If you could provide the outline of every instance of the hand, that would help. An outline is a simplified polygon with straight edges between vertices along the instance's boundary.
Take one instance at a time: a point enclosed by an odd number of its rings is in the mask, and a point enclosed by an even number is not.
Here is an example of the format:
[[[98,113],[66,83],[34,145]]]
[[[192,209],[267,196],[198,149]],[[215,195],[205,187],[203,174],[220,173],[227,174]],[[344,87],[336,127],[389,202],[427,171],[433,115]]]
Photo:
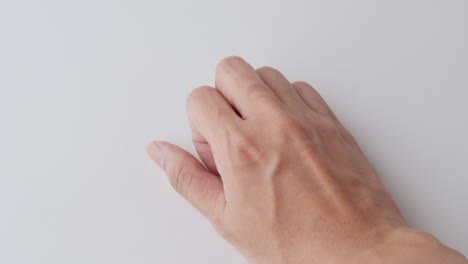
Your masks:
[[[409,229],[392,198],[385,189],[377,173],[360,149],[355,139],[340,123],[334,113],[313,87],[303,82],[290,83],[278,70],[265,67],[256,70],[239,57],[231,57],[221,61],[216,69],[215,88],[205,86],[194,90],[188,98],[187,107],[195,147],[204,165],[187,152],[176,146],[165,142],[155,142],[149,145],[148,151],[152,157],[166,172],[174,188],[204,214],[212,223],[221,236],[231,243],[252,263],[360,263],[365,259],[382,259],[400,250],[407,252],[408,258],[419,249],[446,253],[464,262],[464,258],[446,248],[430,235]]]

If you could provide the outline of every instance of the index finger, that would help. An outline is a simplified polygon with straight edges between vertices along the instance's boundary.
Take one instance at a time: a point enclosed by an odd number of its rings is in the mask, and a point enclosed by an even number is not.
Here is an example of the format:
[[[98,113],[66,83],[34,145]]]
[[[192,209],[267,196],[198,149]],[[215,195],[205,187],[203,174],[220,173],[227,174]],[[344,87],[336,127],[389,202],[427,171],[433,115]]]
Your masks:
[[[242,120],[223,96],[214,88],[208,86],[204,86],[193,90],[187,99],[187,113],[192,131],[192,138],[194,142],[205,142],[209,144],[213,152],[225,145],[227,134],[240,124]]]

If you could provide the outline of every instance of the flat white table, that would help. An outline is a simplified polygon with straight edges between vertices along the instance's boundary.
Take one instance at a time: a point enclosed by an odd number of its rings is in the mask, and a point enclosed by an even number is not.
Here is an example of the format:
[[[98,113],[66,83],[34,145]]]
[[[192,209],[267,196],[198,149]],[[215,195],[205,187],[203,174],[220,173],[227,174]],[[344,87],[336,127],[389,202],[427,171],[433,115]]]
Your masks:
[[[216,235],[206,220],[172,191],[163,173],[150,162],[143,149],[150,139],[170,140],[193,151],[185,111],[185,98],[191,89],[200,85],[213,83],[214,68],[218,60],[232,54],[243,56],[255,66],[271,65],[282,71],[292,80],[304,80],[313,84],[329,102],[341,120],[354,134],[377,169],[410,223],[415,227],[430,231],[443,241],[468,255],[468,202],[468,2],[463,0],[329,1],[268,1],[234,1],[88,0],[72,1],[42,0],[5,1],[0,1],[0,263],[92,264],[157,263],[245,263],[239,255]]]

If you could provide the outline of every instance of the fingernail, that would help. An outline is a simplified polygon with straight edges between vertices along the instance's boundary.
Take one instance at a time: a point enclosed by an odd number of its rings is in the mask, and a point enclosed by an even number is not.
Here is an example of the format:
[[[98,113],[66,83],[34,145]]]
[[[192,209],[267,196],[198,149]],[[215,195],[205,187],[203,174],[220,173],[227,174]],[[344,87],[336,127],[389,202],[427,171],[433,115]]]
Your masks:
[[[163,150],[160,143],[158,142],[151,142],[148,147],[148,151],[151,157],[157,165],[163,168],[164,163],[163,154]]]

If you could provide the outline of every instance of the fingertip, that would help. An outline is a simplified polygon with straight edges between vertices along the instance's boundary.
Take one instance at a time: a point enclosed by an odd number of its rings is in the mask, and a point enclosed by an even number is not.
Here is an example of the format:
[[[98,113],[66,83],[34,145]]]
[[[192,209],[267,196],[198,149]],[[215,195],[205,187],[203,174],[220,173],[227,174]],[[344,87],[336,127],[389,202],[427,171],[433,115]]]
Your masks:
[[[235,55],[231,55],[220,60],[217,66],[218,68],[222,68],[225,66],[230,66],[238,64],[248,64],[245,59],[239,56]]]
[[[159,146],[159,141],[152,141],[148,143],[147,142],[146,149],[145,147],[147,153],[150,155],[154,152],[154,150],[158,148]]]
[[[254,70],[252,66],[244,59],[242,57],[236,56],[229,56],[219,61],[216,67],[215,80],[215,85],[218,86],[218,85],[223,83],[223,79],[233,73],[238,73],[246,70],[250,70],[252,71]]]
[[[151,158],[158,166],[162,167],[164,163],[164,160],[163,155],[164,157],[163,151],[163,147],[164,143],[160,141],[153,141],[149,143],[148,143],[146,147],[146,150],[148,154]]]

